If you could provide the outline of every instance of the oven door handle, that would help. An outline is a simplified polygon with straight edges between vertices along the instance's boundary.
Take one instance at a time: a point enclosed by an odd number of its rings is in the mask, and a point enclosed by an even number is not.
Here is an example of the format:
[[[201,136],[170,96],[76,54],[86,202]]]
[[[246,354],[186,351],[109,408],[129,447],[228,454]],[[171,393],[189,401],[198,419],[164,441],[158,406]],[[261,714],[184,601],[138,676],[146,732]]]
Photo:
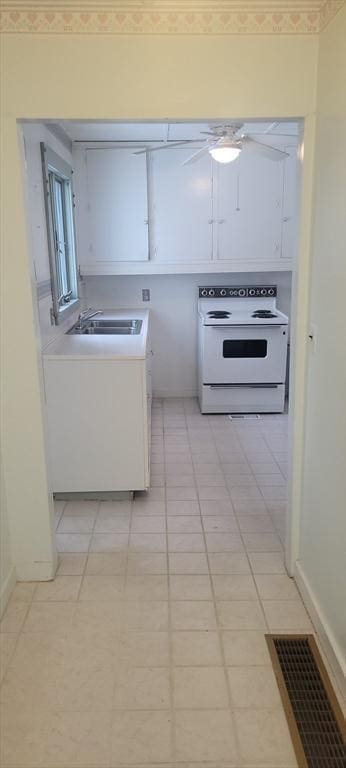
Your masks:
[[[279,384],[256,384],[219,384],[207,385],[211,390],[230,389],[236,389],[251,388],[260,389],[258,388],[265,389],[274,389],[278,388]]]
[[[217,329],[221,330],[231,328],[251,328],[255,330],[257,328],[263,328],[280,329],[286,325],[270,324],[261,325],[259,324],[238,324],[240,325],[232,324],[227,325],[209,325],[205,326],[213,329]]]

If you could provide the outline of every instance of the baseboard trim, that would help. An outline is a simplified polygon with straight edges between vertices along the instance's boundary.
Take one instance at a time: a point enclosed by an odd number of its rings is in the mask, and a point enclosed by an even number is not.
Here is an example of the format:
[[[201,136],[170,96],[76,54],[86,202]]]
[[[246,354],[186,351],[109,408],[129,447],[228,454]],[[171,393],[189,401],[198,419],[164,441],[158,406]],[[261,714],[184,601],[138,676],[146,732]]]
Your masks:
[[[153,399],[177,398],[197,398],[197,391],[195,390],[155,390],[153,393]]]
[[[54,579],[57,567],[57,554],[52,561],[34,562],[28,562],[18,563],[16,566],[17,581],[48,581]]]
[[[1,618],[6,608],[8,602],[17,580],[16,573],[16,568],[12,565],[1,589],[0,596],[0,618]]]
[[[346,660],[330,626],[325,617],[319,602],[310,585],[300,562],[296,561],[294,574],[297,585],[316,630],[318,638],[327,660],[334,674],[337,684],[342,695],[346,698],[346,683],[345,679],[346,665]]]

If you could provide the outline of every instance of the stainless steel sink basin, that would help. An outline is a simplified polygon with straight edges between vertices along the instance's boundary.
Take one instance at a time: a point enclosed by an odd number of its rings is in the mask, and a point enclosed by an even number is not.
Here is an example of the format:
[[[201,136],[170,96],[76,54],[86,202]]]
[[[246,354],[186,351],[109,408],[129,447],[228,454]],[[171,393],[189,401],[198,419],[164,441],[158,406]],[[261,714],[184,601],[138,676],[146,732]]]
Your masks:
[[[92,319],[80,322],[74,325],[66,334],[89,335],[137,335],[141,332],[142,324],[142,319],[123,319],[125,320],[109,319]]]

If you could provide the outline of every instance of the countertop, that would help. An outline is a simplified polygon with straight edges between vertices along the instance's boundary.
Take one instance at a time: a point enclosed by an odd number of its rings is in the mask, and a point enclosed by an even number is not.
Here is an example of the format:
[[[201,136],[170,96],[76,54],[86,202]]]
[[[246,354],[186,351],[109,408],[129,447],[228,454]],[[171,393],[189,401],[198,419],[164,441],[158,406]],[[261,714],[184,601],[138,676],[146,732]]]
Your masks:
[[[47,345],[43,351],[44,360],[69,359],[88,360],[92,359],[103,360],[136,360],[145,359],[149,351],[148,346],[149,310],[130,309],[126,310],[109,310],[103,309],[101,315],[96,316],[102,319],[139,319],[143,320],[140,334],[130,335],[73,335],[63,334]]]

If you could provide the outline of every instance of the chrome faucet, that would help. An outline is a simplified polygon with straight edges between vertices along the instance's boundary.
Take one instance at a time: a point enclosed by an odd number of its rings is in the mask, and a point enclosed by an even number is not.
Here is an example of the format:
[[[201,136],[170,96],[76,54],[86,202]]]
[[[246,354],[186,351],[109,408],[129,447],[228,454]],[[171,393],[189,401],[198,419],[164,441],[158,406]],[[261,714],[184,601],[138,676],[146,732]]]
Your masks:
[[[80,326],[82,325],[83,321],[90,319],[95,316],[99,314],[103,314],[103,310],[99,310],[95,311],[90,308],[88,309],[83,311],[79,314],[78,318],[78,322]]]

